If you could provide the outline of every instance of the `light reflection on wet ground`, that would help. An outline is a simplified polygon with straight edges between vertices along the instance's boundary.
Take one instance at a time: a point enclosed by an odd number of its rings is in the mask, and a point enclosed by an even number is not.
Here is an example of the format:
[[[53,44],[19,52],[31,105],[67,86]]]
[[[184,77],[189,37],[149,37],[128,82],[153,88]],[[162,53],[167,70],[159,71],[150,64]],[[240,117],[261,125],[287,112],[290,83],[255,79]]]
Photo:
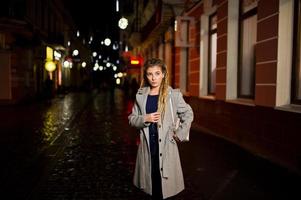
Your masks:
[[[127,117],[129,113],[132,102],[126,101],[121,90],[116,90],[114,102],[106,92],[89,94],[85,93],[76,93],[67,95],[63,98],[54,99],[52,104],[36,104],[29,106],[7,107],[0,107],[1,134],[0,141],[0,152],[2,160],[0,182],[0,193],[10,195],[11,199],[41,200],[66,199],[133,199],[149,199],[146,195],[133,187],[132,181],[136,152],[136,136],[137,130],[129,126]],[[232,144],[216,137],[192,130],[190,142],[179,145],[185,181],[186,189],[174,199],[204,200],[247,199],[297,199],[291,197],[300,196],[299,190],[301,183],[301,179],[264,160],[254,156]]]
[[[68,123],[71,117],[75,116],[78,111],[83,108],[84,104],[87,102],[89,97],[84,94],[76,93],[65,96],[63,99],[53,99],[52,104],[47,104],[41,103],[28,106],[22,106],[10,107],[3,110],[8,114],[3,116],[10,122],[7,128],[1,126],[2,130],[2,134],[10,133],[12,143],[20,138],[21,134],[30,140],[33,139],[35,142],[31,148],[38,148],[42,145],[49,144],[62,130]]]
[[[56,157],[57,161],[53,168],[49,173],[49,176],[41,181],[39,185],[32,194],[30,199],[145,199],[147,196],[133,187],[132,180],[136,150],[135,130],[128,126],[127,114],[125,108],[126,104],[123,100],[122,93],[116,91],[114,101],[105,93],[98,94],[77,119],[72,128],[67,132],[68,136],[65,142],[65,149]]]
[[[0,182],[1,186],[9,187],[13,181],[13,176],[19,176],[22,171],[23,170],[31,167],[32,162],[58,137],[61,132],[67,128],[71,120],[85,105],[91,98],[91,96],[83,93],[75,93],[53,99],[51,103],[39,102],[26,105],[20,105],[0,106],[0,128],[1,132],[0,143],[0,154],[2,158]]]

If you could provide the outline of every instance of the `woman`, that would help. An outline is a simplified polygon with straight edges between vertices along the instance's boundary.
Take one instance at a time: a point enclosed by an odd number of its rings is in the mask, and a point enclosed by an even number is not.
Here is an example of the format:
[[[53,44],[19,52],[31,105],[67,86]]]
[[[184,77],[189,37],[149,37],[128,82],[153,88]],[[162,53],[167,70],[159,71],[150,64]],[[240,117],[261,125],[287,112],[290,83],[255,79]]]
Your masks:
[[[180,90],[172,89],[168,84],[168,74],[166,66],[162,60],[154,58],[146,61],[144,65],[143,74],[143,80],[139,89],[136,95],[136,99],[131,113],[128,118],[130,125],[140,129],[140,143],[138,147],[134,178],[134,185],[141,189],[148,194],[152,196],[152,199],[164,199],[176,195],[184,189],[184,182],[180,159],[176,140],[183,141],[188,136],[193,117],[193,112],[190,106],[184,100]],[[177,117],[181,121],[179,126],[175,131],[175,123]]]

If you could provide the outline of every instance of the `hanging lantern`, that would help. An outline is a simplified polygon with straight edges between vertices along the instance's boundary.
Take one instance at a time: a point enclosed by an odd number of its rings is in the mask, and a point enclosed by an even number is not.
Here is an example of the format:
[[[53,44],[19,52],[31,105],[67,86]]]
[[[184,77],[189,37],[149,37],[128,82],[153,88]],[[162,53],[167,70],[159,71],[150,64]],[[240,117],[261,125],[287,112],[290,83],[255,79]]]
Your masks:
[[[56,64],[51,60],[47,60],[45,63],[45,69],[49,72],[53,72],[56,68]]]

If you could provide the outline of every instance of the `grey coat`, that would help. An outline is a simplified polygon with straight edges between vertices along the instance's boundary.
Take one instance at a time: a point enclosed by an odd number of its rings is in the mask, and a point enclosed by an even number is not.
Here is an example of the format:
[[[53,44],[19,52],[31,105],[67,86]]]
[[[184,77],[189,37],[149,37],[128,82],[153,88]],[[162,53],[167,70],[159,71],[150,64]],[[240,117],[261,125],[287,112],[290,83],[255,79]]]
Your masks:
[[[177,143],[173,137],[174,132],[173,130],[174,124],[172,121],[171,108],[173,109],[174,116],[180,118],[180,126],[175,132],[180,140],[184,140],[189,133],[192,121],[193,121],[193,112],[191,108],[184,100],[181,92],[177,89],[173,89],[169,86],[168,91],[168,95],[167,104],[165,108],[165,113],[163,121],[158,123],[159,146],[159,150],[162,155],[159,159],[160,163],[160,167],[162,187],[162,193],[164,199],[168,197],[173,196],[180,192],[184,189],[184,183],[182,170],[178,148]],[[151,170],[151,160],[149,142],[149,131],[148,127],[150,123],[144,122],[144,116],[146,113],[146,109],[145,111],[147,97],[150,90],[150,87],[144,87],[139,89],[136,95],[136,100],[131,113],[128,118],[130,125],[139,129],[140,143],[138,147],[134,177],[134,185],[151,195],[152,193]],[[171,98],[172,101],[168,100]]]

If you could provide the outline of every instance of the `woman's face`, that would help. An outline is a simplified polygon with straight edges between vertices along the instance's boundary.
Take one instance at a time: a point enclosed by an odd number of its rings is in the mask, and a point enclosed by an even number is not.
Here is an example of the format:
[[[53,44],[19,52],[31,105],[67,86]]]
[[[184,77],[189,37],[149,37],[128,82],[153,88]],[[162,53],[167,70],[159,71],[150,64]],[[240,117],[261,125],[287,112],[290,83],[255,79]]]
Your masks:
[[[153,88],[160,87],[161,83],[163,79],[164,75],[160,66],[154,65],[156,66],[149,67],[146,71],[146,75],[149,85]]]

